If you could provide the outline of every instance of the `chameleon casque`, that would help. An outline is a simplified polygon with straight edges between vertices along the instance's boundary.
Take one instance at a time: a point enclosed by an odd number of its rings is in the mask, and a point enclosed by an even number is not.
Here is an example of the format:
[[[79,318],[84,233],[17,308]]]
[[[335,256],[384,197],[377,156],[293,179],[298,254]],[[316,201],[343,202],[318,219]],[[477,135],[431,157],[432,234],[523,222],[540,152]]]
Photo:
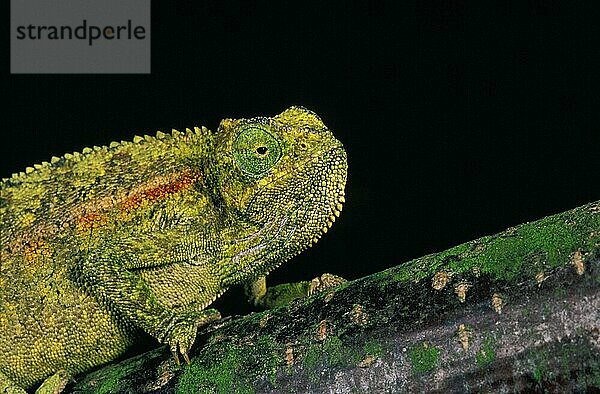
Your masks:
[[[178,362],[178,353],[189,361],[188,352],[194,341],[198,327],[220,317],[218,311],[206,307],[231,286],[245,283],[251,302],[268,306],[271,288],[266,287],[264,275],[317,241],[341,212],[347,173],[346,151],[317,115],[303,107],[291,107],[277,116],[221,121],[216,134],[205,128],[134,138],[133,142],[116,143],[54,158],[0,182],[0,392],[21,392],[46,380],[41,387],[61,391],[68,377],[117,358],[140,337],[140,330],[168,345]],[[343,279],[324,273],[314,289],[339,283]]]

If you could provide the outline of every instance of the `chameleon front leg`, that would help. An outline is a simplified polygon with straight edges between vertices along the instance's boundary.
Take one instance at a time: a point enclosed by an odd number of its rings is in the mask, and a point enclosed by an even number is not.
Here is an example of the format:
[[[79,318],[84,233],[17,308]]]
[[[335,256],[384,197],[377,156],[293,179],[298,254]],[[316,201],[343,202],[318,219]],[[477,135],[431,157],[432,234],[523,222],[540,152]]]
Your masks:
[[[57,394],[62,392],[71,378],[71,376],[66,370],[60,370],[55,373],[46,379],[38,388],[35,392],[35,394]]]
[[[65,370],[59,370],[44,381],[35,392],[35,394],[57,394],[63,391],[71,377],[71,374]],[[27,394],[27,391],[21,387],[0,371],[0,394]]]
[[[65,370],[59,370],[44,381],[35,392],[35,394],[57,394],[63,391],[71,377],[71,375]],[[27,394],[27,391],[19,386],[0,371],[0,394]]]
[[[138,273],[134,272],[130,267],[139,268],[143,266],[150,266],[150,262],[145,264],[138,254],[133,254],[135,260],[120,248],[108,249],[104,248],[88,254],[87,258],[83,259],[78,273],[83,284],[106,305],[125,317],[126,320],[132,323],[154,337],[160,342],[169,345],[176,361],[179,362],[178,353],[182,354],[186,362],[189,362],[188,352],[194,343],[198,327],[220,318],[219,312],[213,309],[202,310],[197,307],[193,307],[181,310],[172,310],[159,303],[154,293]],[[155,266],[162,265],[155,262]]]
[[[266,276],[262,276],[255,280],[245,285],[245,292],[250,303],[263,309],[268,309],[285,304],[295,299],[302,298],[317,293],[322,292],[347,281],[339,276],[325,273],[309,281],[304,281],[282,284],[270,287],[266,286]]]

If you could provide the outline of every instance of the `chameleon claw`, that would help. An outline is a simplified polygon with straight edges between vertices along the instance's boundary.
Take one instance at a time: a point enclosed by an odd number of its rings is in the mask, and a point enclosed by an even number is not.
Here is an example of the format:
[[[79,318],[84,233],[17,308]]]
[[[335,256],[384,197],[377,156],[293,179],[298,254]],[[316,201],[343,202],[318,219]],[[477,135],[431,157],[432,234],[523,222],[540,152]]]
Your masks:
[[[181,365],[177,350],[172,348],[171,347],[171,352],[176,363],[178,367],[179,366]]]
[[[183,352],[182,355],[187,365],[188,364],[189,366],[190,362],[191,364],[189,356],[187,352]]]

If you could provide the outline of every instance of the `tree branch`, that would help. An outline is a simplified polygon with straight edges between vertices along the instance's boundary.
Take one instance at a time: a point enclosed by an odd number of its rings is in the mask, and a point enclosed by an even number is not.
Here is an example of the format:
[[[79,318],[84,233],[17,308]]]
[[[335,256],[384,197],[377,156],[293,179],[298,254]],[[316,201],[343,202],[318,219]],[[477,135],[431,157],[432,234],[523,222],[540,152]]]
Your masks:
[[[177,367],[164,347],[102,368],[83,377],[67,389],[76,392],[304,392],[344,393],[357,392],[448,391],[585,391],[600,387],[600,201],[567,212],[511,228],[499,234],[478,239],[439,253],[432,254],[343,285],[330,291],[263,312],[217,322],[200,333],[191,364]]]

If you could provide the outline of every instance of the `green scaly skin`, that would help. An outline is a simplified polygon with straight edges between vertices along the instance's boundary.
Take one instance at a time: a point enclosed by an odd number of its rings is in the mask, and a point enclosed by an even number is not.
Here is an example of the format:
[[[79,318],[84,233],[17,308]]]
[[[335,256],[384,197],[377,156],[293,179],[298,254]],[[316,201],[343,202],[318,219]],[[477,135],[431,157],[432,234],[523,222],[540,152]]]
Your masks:
[[[215,134],[204,128],[136,138],[132,143],[113,143],[108,147],[97,147],[50,160],[0,182],[0,392],[21,392],[48,379],[39,389],[60,391],[68,377],[117,358],[140,337],[140,330],[169,345],[176,358],[180,353],[187,361],[198,327],[220,317],[217,311],[205,308],[232,285],[246,284],[252,303],[268,307],[289,296],[280,285],[275,293],[266,288],[264,275],[317,241],[339,214],[342,207],[347,169],[346,152],[316,114],[301,107],[292,107],[272,118],[224,119]],[[289,287],[299,296],[340,282],[340,278],[324,275],[322,280]]]

